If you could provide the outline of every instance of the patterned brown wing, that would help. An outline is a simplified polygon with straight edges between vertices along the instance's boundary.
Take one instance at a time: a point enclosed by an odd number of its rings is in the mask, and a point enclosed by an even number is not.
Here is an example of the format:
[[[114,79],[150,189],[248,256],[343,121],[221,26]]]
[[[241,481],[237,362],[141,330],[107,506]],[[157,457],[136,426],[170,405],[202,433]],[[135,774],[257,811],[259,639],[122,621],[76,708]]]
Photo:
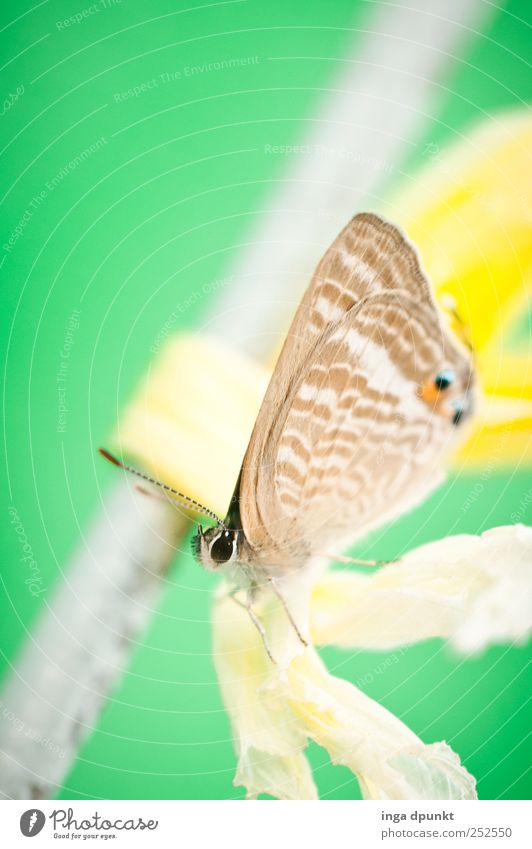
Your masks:
[[[397,229],[372,215],[358,215],[350,222],[322,259],[294,319],[261,408],[243,464],[240,486],[240,512],[246,537],[263,560],[275,564],[300,562],[314,553],[345,542],[408,507],[433,487],[440,477],[441,458],[455,434],[451,403],[465,396],[472,381],[469,360],[451,340],[441,323],[427,282],[420,269],[416,253]],[[453,370],[456,380],[447,392],[444,406],[439,398],[428,404],[419,393],[443,368]]]

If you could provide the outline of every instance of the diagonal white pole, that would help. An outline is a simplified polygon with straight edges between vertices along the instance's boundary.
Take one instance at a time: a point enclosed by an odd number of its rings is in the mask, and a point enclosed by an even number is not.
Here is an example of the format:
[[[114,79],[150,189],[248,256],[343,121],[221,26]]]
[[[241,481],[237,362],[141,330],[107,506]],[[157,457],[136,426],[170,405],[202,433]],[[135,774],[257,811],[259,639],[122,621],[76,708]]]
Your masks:
[[[408,0],[408,4],[374,2],[368,6],[367,32],[358,52],[347,57],[321,113],[314,117],[312,129],[300,143],[304,150],[282,182],[232,274],[237,283],[217,303],[208,328],[222,338],[229,336],[227,313],[235,313],[239,320],[231,323],[230,341],[248,353],[263,354],[271,348],[271,333],[282,327],[323,250],[354,212],[374,205],[383,183],[421,132],[434,97],[434,83],[444,76],[451,57],[462,50],[462,43],[485,24],[485,17],[494,6],[479,0]],[[121,482],[112,493],[64,572],[65,578],[45,608],[0,693],[0,794],[7,798],[43,798],[53,796],[64,781],[81,744],[93,728],[103,704],[125,670],[137,636],[145,628],[161,589],[161,578],[173,556],[175,542],[185,529],[181,520],[162,503],[136,495],[129,485]],[[235,339],[235,326],[245,327],[245,332]]]

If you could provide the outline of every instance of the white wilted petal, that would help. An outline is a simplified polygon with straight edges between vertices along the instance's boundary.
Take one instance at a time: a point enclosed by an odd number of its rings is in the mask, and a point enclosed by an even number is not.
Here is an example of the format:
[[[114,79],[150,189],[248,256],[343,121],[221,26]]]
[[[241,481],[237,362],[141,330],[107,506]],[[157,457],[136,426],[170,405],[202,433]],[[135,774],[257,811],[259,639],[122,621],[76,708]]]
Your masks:
[[[503,640],[523,641],[532,626],[532,529],[521,525],[494,528],[480,536],[460,535],[426,545],[407,553],[399,563],[390,565],[369,576],[345,571],[327,573],[314,586],[311,607],[311,630],[315,643],[374,649],[389,649],[432,637],[448,638],[458,650],[473,651]]]
[[[235,783],[244,785],[250,798],[265,792],[282,799],[313,799],[317,794],[304,749],[310,739],[328,750],[332,762],[348,766],[358,779],[366,799],[475,799],[475,781],[461,765],[457,756],[443,743],[426,745],[395,716],[348,682],[330,675],[312,646],[303,650],[277,598],[266,595],[256,608],[265,626],[277,664],[269,661],[260,637],[246,613],[229,599],[219,596],[214,609],[214,657],[224,701],[230,716],[238,759]],[[309,578],[294,576],[283,583],[283,593],[301,629],[306,630]]]
[[[260,794],[265,793],[282,800],[312,800],[318,798],[309,763],[305,755],[299,752],[292,755],[275,755],[258,750],[251,746],[240,752],[237,771],[234,782],[236,786],[245,786],[247,791],[247,798],[257,798]]]
[[[288,669],[288,698],[293,709],[310,738],[328,750],[332,762],[348,766],[358,778],[364,797],[370,799],[476,799],[475,780],[460,763],[456,754],[444,743],[426,745],[394,715],[347,682],[330,675],[314,651],[310,649],[303,656],[295,657]]]
[[[460,799],[476,799],[476,782],[473,776],[463,767],[457,754],[444,741],[404,751],[390,760],[390,764],[401,773],[407,787],[416,794],[414,798],[425,799],[453,800]]]
[[[452,642],[457,649],[464,652],[478,651],[492,643],[512,642],[523,643],[532,629],[532,528],[522,525],[517,525],[492,529],[481,535],[476,556],[483,566],[488,581],[482,592],[477,593],[471,600],[467,617],[462,619],[452,635]]]

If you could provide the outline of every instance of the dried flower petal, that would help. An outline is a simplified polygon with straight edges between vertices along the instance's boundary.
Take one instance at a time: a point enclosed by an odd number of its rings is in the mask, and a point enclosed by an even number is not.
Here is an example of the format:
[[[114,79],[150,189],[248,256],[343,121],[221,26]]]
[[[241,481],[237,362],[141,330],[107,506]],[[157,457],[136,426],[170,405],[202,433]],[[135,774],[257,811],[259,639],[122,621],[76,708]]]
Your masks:
[[[266,793],[284,799],[315,798],[316,791],[303,751],[309,738],[324,747],[334,762],[348,766],[358,778],[365,797],[374,799],[475,798],[474,780],[460,764],[456,755],[443,743],[426,745],[396,717],[351,684],[329,674],[313,648],[302,649],[277,599],[265,595],[259,611],[278,663],[270,664],[258,634],[244,611],[227,598],[219,597],[214,610],[214,656],[225,704],[231,719],[238,758],[236,783],[245,785],[250,796]],[[302,577],[295,576],[282,587],[300,627],[305,628],[304,605],[309,592]]]
[[[458,757],[445,743],[426,745],[395,716],[349,683],[330,675],[315,653],[310,651],[303,657],[295,658],[288,671],[290,704],[306,731],[313,740],[326,748],[333,762],[349,767],[358,778],[365,798],[377,799],[476,799],[474,778],[460,765]]]
[[[433,637],[449,638],[460,651],[475,651],[497,642],[524,640],[532,627],[532,529],[521,525],[494,528],[480,536],[460,535],[426,545],[410,552],[397,564],[392,564],[369,576],[346,571],[331,572],[323,576],[314,587],[311,610],[313,637],[316,643],[375,649],[387,649]]]

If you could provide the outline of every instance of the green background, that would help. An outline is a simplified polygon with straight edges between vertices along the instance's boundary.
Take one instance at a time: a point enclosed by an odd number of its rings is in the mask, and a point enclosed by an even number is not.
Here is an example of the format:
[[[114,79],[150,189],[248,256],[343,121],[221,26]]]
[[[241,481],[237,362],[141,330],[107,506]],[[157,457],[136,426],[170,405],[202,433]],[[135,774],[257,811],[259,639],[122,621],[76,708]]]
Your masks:
[[[65,30],[56,23],[91,4],[51,1],[32,8],[26,3],[4,3],[0,28],[3,98],[24,84],[24,93],[2,117],[2,246],[30,206],[32,214],[12,251],[0,250],[4,305],[0,314],[4,378],[6,500],[0,516],[4,530],[1,586],[2,674],[6,673],[44,601],[31,596],[23,580],[18,541],[9,524],[8,507],[17,507],[49,593],[114,474],[95,460],[94,448],[104,440],[151,358],[149,348],[180,300],[226,272],[272,191],[291,164],[284,158],[264,155],[264,144],[298,144],[338,70],[338,62],[361,32],[368,3],[276,0],[210,4],[165,2],[112,4]],[[135,647],[127,674],[114,692],[65,783],[61,798],[240,798],[244,792],[232,786],[235,759],[210,655],[209,606],[213,581],[184,554],[175,563],[157,613]],[[355,682],[364,679],[363,689],[400,717],[427,742],[446,739],[477,778],[480,798],[525,798],[530,795],[526,666],[531,652],[526,648],[498,647],[473,660],[457,660],[441,642],[430,641],[394,655],[327,650],[323,653],[332,672]],[[526,62],[532,17],[528,1],[511,0],[448,63],[447,75],[403,173],[413,173],[427,143],[443,143],[496,109],[530,100],[531,81]],[[532,483],[524,471],[510,470],[489,476],[478,499],[465,512],[460,508],[477,482],[472,477],[453,480],[426,505],[378,537],[366,551],[387,559],[404,548],[450,533],[476,532],[508,521]],[[255,64],[185,77],[123,100],[114,96],[163,73],[246,55],[259,57]],[[331,766],[322,750],[310,747],[320,794],[326,798],[358,798],[356,782],[347,770]],[[68,371],[67,432],[57,433],[56,373],[71,311],[81,311]],[[100,138],[106,141],[50,191],[45,186],[72,159]],[[208,296],[196,299],[175,327],[196,328],[211,305]],[[31,208],[31,200],[46,189],[42,203]]]

